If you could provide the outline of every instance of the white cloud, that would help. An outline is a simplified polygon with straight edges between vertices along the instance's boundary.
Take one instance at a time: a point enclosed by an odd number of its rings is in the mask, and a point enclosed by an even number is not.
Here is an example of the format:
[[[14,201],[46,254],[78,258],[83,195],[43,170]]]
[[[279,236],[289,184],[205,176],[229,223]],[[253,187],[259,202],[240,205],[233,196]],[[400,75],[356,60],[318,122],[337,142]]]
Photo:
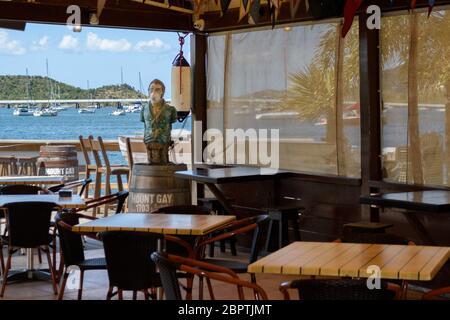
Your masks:
[[[26,53],[26,49],[23,47],[19,41],[10,39],[8,33],[4,31],[0,31],[0,53],[16,55],[21,55]]]
[[[48,36],[44,36],[38,40],[32,42],[31,49],[33,51],[40,51],[45,50],[48,48],[49,44],[49,38]]]
[[[60,49],[69,51],[73,51],[75,52],[79,50],[79,40],[71,35],[65,35],[60,42],[58,46]]]
[[[134,49],[139,52],[160,53],[166,52],[170,50],[171,46],[158,38],[155,39],[146,41],[140,41],[135,45]]]
[[[87,48],[90,50],[96,50],[105,51],[120,52],[129,51],[131,48],[131,43],[124,39],[114,40],[108,39],[104,39],[100,38],[96,33],[89,32],[87,38]]]

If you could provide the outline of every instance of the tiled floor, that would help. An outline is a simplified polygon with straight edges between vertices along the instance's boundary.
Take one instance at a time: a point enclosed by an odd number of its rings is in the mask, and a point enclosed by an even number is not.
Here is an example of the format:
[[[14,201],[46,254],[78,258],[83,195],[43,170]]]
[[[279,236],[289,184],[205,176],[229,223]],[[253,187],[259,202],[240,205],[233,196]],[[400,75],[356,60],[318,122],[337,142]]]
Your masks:
[[[7,285],[6,291],[3,299],[23,300],[27,299],[40,300],[51,300],[56,299],[50,281],[31,281],[33,282],[13,283]],[[87,271],[85,275],[83,295],[83,299],[93,300],[105,300],[108,287],[108,279],[106,271]],[[299,277],[280,276],[276,275],[257,274],[257,282],[267,293],[270,299],[283,299],[277,287],[281,282],[297,278]],[[236,300],[237,296],[235,287],[225,284],[215,285],[213,281],[213,286],[215,291],[216,299],[229,299]],[[92,242],[88,239],[86,254],[87,258],[103,256],[103,250],[98,243]],[[23,268],[26,264],[26,255],[19,255],[13,256],[12,269]],[[64,299],[77,299],[77,289],[66,288]],[[408,299],[419,299],[420,295],[418,292],[410,291],[408,295]],[[37,264],[37,256],[35,256],[36,267],[46,268],[46,262],[41,265]],[[198,298],[198,290],[195,285],[194,290],[194,298]],[[246,297],[252,300],[252,293],[246,290]],[[124,299],[131,298],[131,293],[124,293]],[[249,276],[245,274],[241,278],[249,280]],[[245,254],[240,254],[239,259],[245,259]],[[205,289],[205,300],[210,298]],[[143,299],[143,294],[138,294],[138,299]],[[296,293],[292,293],[292,298],[296,297]],[[197,280],[194,284],[197,285]]]

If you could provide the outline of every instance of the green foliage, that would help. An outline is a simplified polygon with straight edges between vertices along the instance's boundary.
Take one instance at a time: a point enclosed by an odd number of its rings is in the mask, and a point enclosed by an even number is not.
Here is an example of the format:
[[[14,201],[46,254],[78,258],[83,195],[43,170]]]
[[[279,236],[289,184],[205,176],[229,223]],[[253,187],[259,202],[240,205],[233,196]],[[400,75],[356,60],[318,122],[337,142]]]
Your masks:
[[[323,117],[326,117],[333,112],[336,104],[336,69],[337,49],[340,32],[340,27],[336,24],[329,24],[327,30],[321,34],[319,44],[315,51],[315,55],[310,64],[298,72],[289,74],[289,86],[286,98],[280,104],[285,110],[294,110],[299,112],[299,118],[305,121],[315,121]],[[359,87],[358,25],[355,23],[346,38],[342,40],[344,48],[343,52],[344,66],[343,76],[344,80],[343,89],[345,98],[352,100],[358,101]]]
[[[76,87],[45,77],[39,76],[5,75],[0,75],[0,100],[20,100],[25,99],[44,100],[50,98],[51,86],[54,98],[67,99],[98,99],[137,98],[145,98],[146,96],[127,84],[117,85],[112,85],[104,86],[94,89],[87,90]]]

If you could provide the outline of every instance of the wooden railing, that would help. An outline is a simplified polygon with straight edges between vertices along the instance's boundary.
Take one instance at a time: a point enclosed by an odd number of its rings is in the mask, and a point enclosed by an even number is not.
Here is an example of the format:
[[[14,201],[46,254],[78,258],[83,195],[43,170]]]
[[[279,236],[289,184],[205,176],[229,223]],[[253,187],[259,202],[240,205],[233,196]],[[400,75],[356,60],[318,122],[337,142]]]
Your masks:
[[[79,166],[79,172],[81,178],[85,176],[85,165],[83,157],[81,151],[79,140],[0,140],[0,156],[14,156],[18,157],[23,156],[39,156],[39,150],[42,145],[72,145],[76,146],[78,152]],[[107,151],[112,152],[120,152],[118,140],[103,140],[104,144]],[[117,189],[117,184],[112,182],[111,187],[113,190]],[[128,186],[127,182],[125,182],[123,187],[127,188]],[[103,182],[102,187],[103,189]]]
[[[80,144],[78,140],[0,140],[0,153],[11,152],[39,152],[40,146],[45,145],[75,145],[78,151],[81,151]],[[105,147],[108,151],[120,151],[119,146],[118,140],[103,140]]]

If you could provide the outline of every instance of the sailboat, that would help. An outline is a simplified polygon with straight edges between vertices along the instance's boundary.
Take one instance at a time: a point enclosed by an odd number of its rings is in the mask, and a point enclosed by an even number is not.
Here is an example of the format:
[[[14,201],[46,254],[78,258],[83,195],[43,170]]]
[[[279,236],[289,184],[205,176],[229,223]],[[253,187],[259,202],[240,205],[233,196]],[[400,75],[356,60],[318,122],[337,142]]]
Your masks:
[[[40,117],[51,117],[56,116],[58,115],[58,111],[53,109],[51,104],[51,100],[55,100],[55,95],[52,83],[49,76],[48,63],[48,59],[46,59],[46,72],[48,84],[49,92],[49,98],[47,107],[41,108],[33,112],[33,116]],[[55,104],[55,102],[52,103]]]
[[[34,113],[30,110],[29,110],[28,106],[22,106],[17,108],[13,111],[13,115],[16,116],[32,116],[33,114]]]
[[[18,107],[13,111],[13,115],[16,116],[32,116],[33,114],[33,110],[31,109],[29,104],[27,105],[23,105]],[[26,75],[28,79],[27,88],[27,96],[30,101],[32,101],[31,90],[31,81],[28,72],[28,68],[26,68]]]
[[[52,108],[42,108],[44,109],[36,110],[33,112],[33,116],[40,117],[46,117],[57,116],[58,112],[56,110],[52,110]]]
[[[93,105],[89,105],[89,106],[82,108],[81,108],[77,111],[81,114],[94,114],[97,107],[98,106]],[[89,91],[89,80],[87,80],[87,88],[89,95],[89,99],[92,100],[92,96],[90,92]]]
[[[81,108],[77,111],[81,114],[91,114],[95,113],[95,108],[91,107],[84,107],[86,108]]]

